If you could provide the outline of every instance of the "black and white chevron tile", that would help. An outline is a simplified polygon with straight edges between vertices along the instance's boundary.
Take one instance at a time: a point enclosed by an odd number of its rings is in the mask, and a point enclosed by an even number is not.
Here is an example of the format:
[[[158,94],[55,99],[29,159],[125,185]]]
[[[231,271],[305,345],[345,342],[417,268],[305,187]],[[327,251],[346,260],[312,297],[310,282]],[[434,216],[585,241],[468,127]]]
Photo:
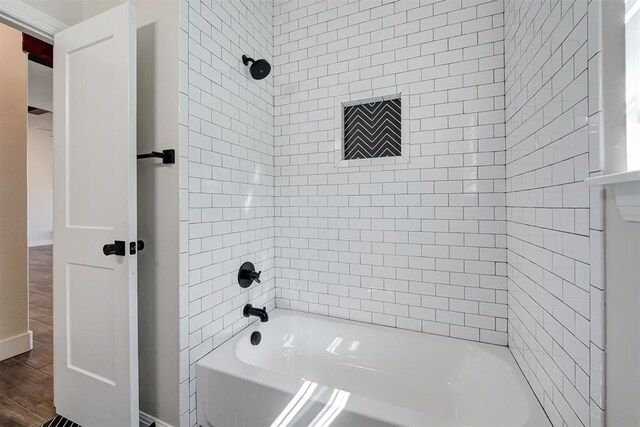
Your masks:
[[[81,426],[64,417],[60,416],[62,415],[57,415],[55,418],[43,424],[42,427],[81,427]]]
[[[78,424],[60,415],[56,415],[56,417],[44,423],[41,427],[83,427]],[[152,422],[148,427],[156,427],[156,423]],[[142,426],[142,421],[140,423]]]
[[[401,98],[344,107],[344,160],[400,156],[401,152]]]

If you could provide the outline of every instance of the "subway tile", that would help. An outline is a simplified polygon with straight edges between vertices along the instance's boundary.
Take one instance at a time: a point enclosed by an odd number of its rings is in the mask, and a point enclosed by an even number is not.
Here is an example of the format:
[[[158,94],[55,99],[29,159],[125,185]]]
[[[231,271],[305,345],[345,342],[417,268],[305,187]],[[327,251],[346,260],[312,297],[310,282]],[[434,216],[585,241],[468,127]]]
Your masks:
[[[601,169],[598,85],[599,43],[594,41],[595,3],[568,2],[544,3],[526,12],[531,3],[506,0],[384,3],[361,0],[328,8],[326,2],[289,1],[222,4],[216,0],[181,6],[181,146],[188,147],[181,167],[181,258],[185,288],[181,341],[184,363],[193,366],[196,359],[248,325],[234,310],[249,302],[495,344],[508,345],[552,420],[569,425],[604,419],[597,404],[601,391],[593,388],[598,358],[584,366],[585,354],[603,346],[599,298],[603,282],[597,243],[602,224],[602,202],[579,181]],[[409,163],[367,162],[338,166],[341,153],[335,150],[337,98],[352,101],[408,90]],[[250,293],[233,286],[238,259],[255,261],[263,270],[264,283]],[[274,72],[261,82],[247,79],[236,51],[257,52],[273,64]],[[189,373],[181,414],[188,424],[195,422],[195,370]],[[528,33],[534,27],[540,36]]]

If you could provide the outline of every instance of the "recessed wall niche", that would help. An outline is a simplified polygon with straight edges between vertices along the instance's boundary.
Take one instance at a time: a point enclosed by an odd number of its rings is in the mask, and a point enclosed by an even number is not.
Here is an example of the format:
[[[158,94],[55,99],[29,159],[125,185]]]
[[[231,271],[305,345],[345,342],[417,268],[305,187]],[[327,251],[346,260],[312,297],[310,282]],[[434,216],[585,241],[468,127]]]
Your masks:
[[[381,158],[382,157],[396,157],[402,155],[402,105],[401,98],[374,101],[370,101],[348,105],[343,105],[343,120],[344,126],[343,145],[344,160]]]

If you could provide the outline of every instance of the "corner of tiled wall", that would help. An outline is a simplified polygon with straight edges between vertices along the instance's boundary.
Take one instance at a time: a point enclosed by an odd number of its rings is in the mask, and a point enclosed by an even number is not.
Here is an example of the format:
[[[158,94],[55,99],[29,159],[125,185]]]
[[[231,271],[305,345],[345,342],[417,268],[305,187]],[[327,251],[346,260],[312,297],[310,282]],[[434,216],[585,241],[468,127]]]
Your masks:
[[[554,425],[604,425],[603,377],[604,355],[603,326],[603,220],[602,192],[589,190],[583,182],[585,178],[602,173],[599,122],[600,118],[598,73],[599,65],[599,0],[579,0],[563,2],[508,0],[505,5],[507,163],[507,243],[509,266],[509,347]]]
[[[189,269],[188,260],[189,254],[188,213],[189,187],[188,156],[189,150],[188,127],[189,122],[188,117],[188,43],[188,4],[186,0],[180,0],[179,5],[179,102],[179,186],[179,294],[179,397],[179,415],[180,427],[190,427],[189,394],[189,371],[190,367],[189,352],[189,336],[188,332],[189,314],[188,304],[189,300]]]
[[[604,215],[604,187],[591,187],[590,192],[590,302],[590,401],[590,419],[588,426],[605,426],[605,420],[605,281]],[[589,176],[597,176],[604,173],[604,150],[602,130],[601,64],[602,50],[602,15],[603,0],[589,0],[587,15],[588,39],[588,102],[589,117],[588,122],[589,144]]]

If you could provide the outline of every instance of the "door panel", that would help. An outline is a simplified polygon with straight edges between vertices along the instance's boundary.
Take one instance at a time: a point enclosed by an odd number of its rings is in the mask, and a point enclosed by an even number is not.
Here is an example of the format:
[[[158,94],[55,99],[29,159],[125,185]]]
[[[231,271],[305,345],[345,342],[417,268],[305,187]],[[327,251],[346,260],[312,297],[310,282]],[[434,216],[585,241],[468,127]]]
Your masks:
[[[69,115],[74,121],[74,126],[69,129],[69,141],[82,141],[82,144],[68,144],[69,167],[66,186],[69,190],[67,194],[68,226],[113,228],[114,185],[116,169],[111,167],[119,154],[111,143],[121,130],[115,127],[120,112],[113,109],[114,101],[113,97],[119,83],[109,76],[113,70],[107,58],[116,58],[119,39],[110,36],[96,42],[88,39],[86,45],[77,47],[66,55],[66,63],[69,86],[67,104]],[[94,197],[96,188],[102,196],[98,198]]]
[[[67,263],[67,277],[68,325],[67,329],[68,345],[68,358],[67,363],[69,368],[93,377],[111,385],[115,385],[115,334],[114,327],[117,322],[113,317],[114,311],[114,269]],[[99,299],[100,304],[90,305],[85,302],[94,298]],[[91,324],[85,321],[89,318],[95,319]]]
[[[136,23],[134,5],[125,4],[56,34],[54,48],[54,366],[54,396],[57,413],[84,426],[132,426],[138,423],[137,305],[137,258],[128,252],[128,242],[137,241],[136,218],[136,104],[135,69]],[[104,255],[103,246],[118,240],[127,242],[125,256]]]

